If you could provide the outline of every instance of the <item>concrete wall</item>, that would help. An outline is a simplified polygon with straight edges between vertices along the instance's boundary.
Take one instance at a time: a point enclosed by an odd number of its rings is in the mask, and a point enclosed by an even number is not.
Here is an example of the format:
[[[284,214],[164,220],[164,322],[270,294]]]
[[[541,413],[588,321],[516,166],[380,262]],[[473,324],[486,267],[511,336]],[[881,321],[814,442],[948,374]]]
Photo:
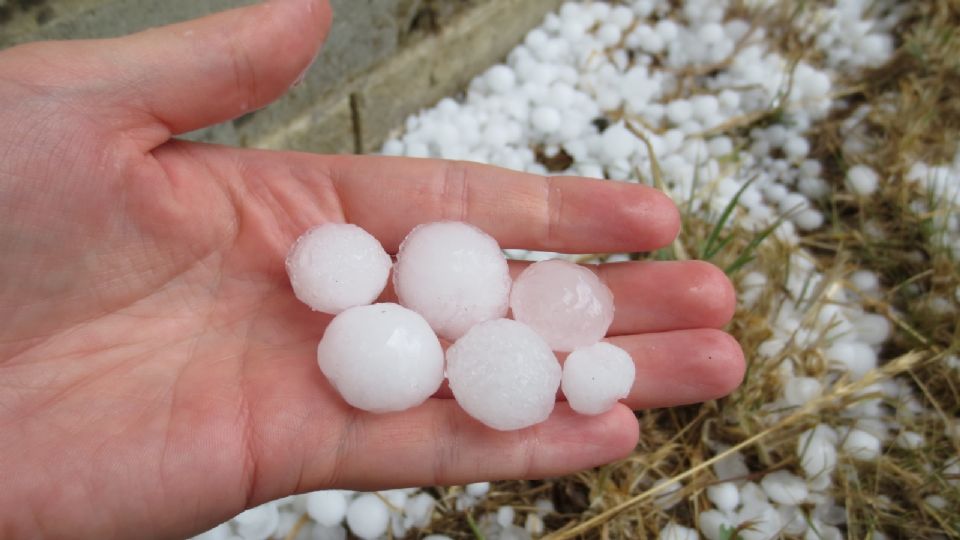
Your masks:
[[[501,58],[561,0],[331,0],[336,17],[324,50],[307,75],[304,83],[270,106],[241,118],[189,135],[192,139],[265,148],[283,148],[322,152],[360,152],[376,150],[392,128],[397,128],[405,116],[463,88],[470,78]],[[253,0],[0,0],[0,47],[41,39],[64,39],[117,36],[150,27],[204,15],[222,9],[253,3]]]

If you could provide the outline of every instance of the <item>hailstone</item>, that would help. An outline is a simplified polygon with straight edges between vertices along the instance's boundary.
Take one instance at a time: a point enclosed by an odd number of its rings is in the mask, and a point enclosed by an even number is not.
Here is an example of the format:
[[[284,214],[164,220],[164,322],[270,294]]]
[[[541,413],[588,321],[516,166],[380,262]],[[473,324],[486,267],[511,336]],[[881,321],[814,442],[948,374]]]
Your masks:
[[[524,270],[514,284],[510,299],[510,305],[515,319],[528,325],[543,337],[553,350],[565,352],[596,343],[605,336],[612,322],[614,314],[613,293],[589,269],[567,261],[555,259],[535,263]]]
[[[351,532],[356,536],[365,540],[370,540],[377,538],[386,533],[389,523],[390,516],[388,507],[376,494],[368,493],[359,496],[352,501],[347,510],[346,519]]]
[[[447,375],[452,392],[457,402],[468,414],[494,429],[503,430],[521,429],[545,420],[552,411],[561,378],[561,367],[550,348],[533,329],[517,321],[506,319],[497,319],[476,325],[447,350]]]
[[[356,225],[350,224],[328,223],[311,229],[298,238],[287,257],[286,268],[296,297],[315,310],[335,315],[350,307],[369,304],[376,300],[385,287],[392,263],[390,257],[374,237]]]
[[[309,516],[315,521],[321,525],[331,527],[339,524],[343,521],[347,508],[347,497],[344,492],[337,490],[323,490],[309,493],[305,495],[306,501],[306,510]]]
[[[567,358],[563,366],[562,381],[563,393],[572,409],[582,414],[594,415],[602,413],[612,408],[617,401],[627,396],[633,384],[635,376],[635,366],[629,353],[614,345],[604,342],[599,342],[593,345],[576,349]]]
[[[422,315],[440,336],[450,340],[458,339],[477,323],[503,317],[507,314],[511,282],[507,262],[496,241],[478,228],[462,222],[437,222],[417,226],[406,238],[400,246],[394,278],[394,284],[400,303]]]
[[[441,345],[427,322],[418,314],[397,304],[382,303],[351,308],[336,316],[327,328],[318,347],[318,362],[323,373],[348,403],[357,408],[374,412],[401,411],[418,405],[437,391],[443,379],[444,359]]]

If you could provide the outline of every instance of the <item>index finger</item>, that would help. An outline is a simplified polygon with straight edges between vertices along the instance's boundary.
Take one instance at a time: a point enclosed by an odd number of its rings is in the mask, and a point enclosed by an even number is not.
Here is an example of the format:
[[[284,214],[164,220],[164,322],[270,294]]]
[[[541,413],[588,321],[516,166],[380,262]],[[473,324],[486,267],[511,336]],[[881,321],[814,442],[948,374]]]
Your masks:
[[[406,234],[417,224],[441,220],[454,220],[472,223],[495,237],[502,247],[573,253],[644,251],[660,248],[672,242],[679,230],[680,220],[677,208],[669,198],[658,190],[642,185],[575,177],[547,177],[469,162],[394,157],[354,156],[313,156],[302,154],[305,166],[324,164],[336,188],[347,220],[361,226],[379,239],[388,251],[395,251]]]

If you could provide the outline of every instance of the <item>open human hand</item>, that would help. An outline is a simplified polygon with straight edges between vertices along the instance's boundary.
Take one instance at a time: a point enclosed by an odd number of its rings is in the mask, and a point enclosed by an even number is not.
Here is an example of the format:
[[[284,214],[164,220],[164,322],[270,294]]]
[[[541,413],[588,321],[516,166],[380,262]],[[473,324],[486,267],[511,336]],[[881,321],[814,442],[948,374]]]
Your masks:
[[[180,537],[206,529],[250,506],[296,492],[335,487],[366,489],[559,475],[619,459],[634,449],[639,430],[631,410],[696,402],[723,396],[740,382],[744,367],[739,345],[718,329],[729,321],[734,307],[733,289],[721,272],[702,262],[638,262],[599,266],[599,273],[616,294],[616,316],[609,339],[633,354],[638,376],[627,402],[598,417],[576,415],[561,402],[547,422],[516,432],[497,432],[470,418],[445,394],[403,413],[375,415],[349,408],[325,381],[315,362],[316,345],[329,318],[297,302],[284,274],[284,255],[295,238],[310,226],[329,221],[356,223],[375,235],[390,252],[417,223],[445,219],[470,221],[496,237],[503,247],[573,252],[644,251],[670,243],[680,227],[677,212],[667,197],[647,187],[579,178],[546,178],[473,164],[430,160],[254,151],[179,141],[171,137],[252,111],[280,96],[311,62],[330,24],[330,9],[320,0],[277,0],[115,40],[38,43],[0,52],[0,334],[0,537]]]

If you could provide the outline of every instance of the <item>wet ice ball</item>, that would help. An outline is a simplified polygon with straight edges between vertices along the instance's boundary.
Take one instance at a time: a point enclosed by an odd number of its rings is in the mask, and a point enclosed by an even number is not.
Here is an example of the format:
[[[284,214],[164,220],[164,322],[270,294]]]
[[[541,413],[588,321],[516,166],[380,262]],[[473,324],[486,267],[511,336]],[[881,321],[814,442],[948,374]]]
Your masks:
[[[531,328],[519,322],[507,319],[497,319],[476,325],[447,350],[447,375],[450,387],[457,402],[468,414],[494,429],[503,430],[520,429],[546,420],[553,408],[561,377],[560,365],[550,348]]]
[[[567,358],[563,365],[562,382],[563,393],[572,409],[582,414],[594,415],[603,413],[613,407],[616,402],[628,395],[635,379],[635,368],[632,358],[625,350],[606,342],[600,342],[593,345],[576,349]]]
[[[400,411],[419,405],[438,389],[443,379],[444,357],[440,343],[427,322],[418,314],[397,304],[382,303],[351,308],[337,315],[328,326],[318,347],[318,362],[323,373],[348,403],[357,408],[374,412]]]
[[[553,350],[566,352],[596,343],[605,336],[612,322],[614,314],[613,294],[590,269],[562,260],[548,260],[535,263],[524,270],[516,280],[510,298],[510,305],[515,319],[528,325],[543,337]]]
[[[311,229],[298,238],[287,257],[286,268],[296,297],[315,310],[335,315],[350,307],[369,304],[375,300],[383,290],[389,275],[392,261],[379,242],[371,235],[356,225],[335,223],[328,223]]]
[[[401,304],[421,314],[441,337],[452,340],[459,338],[477,323],[502,317],[507,313],[511,281],[506,260],[497,243],[493,238],[474,226],[460,222],[436,222],[417,226],[406,238],[400,246],[394,278],[394,285]]]

